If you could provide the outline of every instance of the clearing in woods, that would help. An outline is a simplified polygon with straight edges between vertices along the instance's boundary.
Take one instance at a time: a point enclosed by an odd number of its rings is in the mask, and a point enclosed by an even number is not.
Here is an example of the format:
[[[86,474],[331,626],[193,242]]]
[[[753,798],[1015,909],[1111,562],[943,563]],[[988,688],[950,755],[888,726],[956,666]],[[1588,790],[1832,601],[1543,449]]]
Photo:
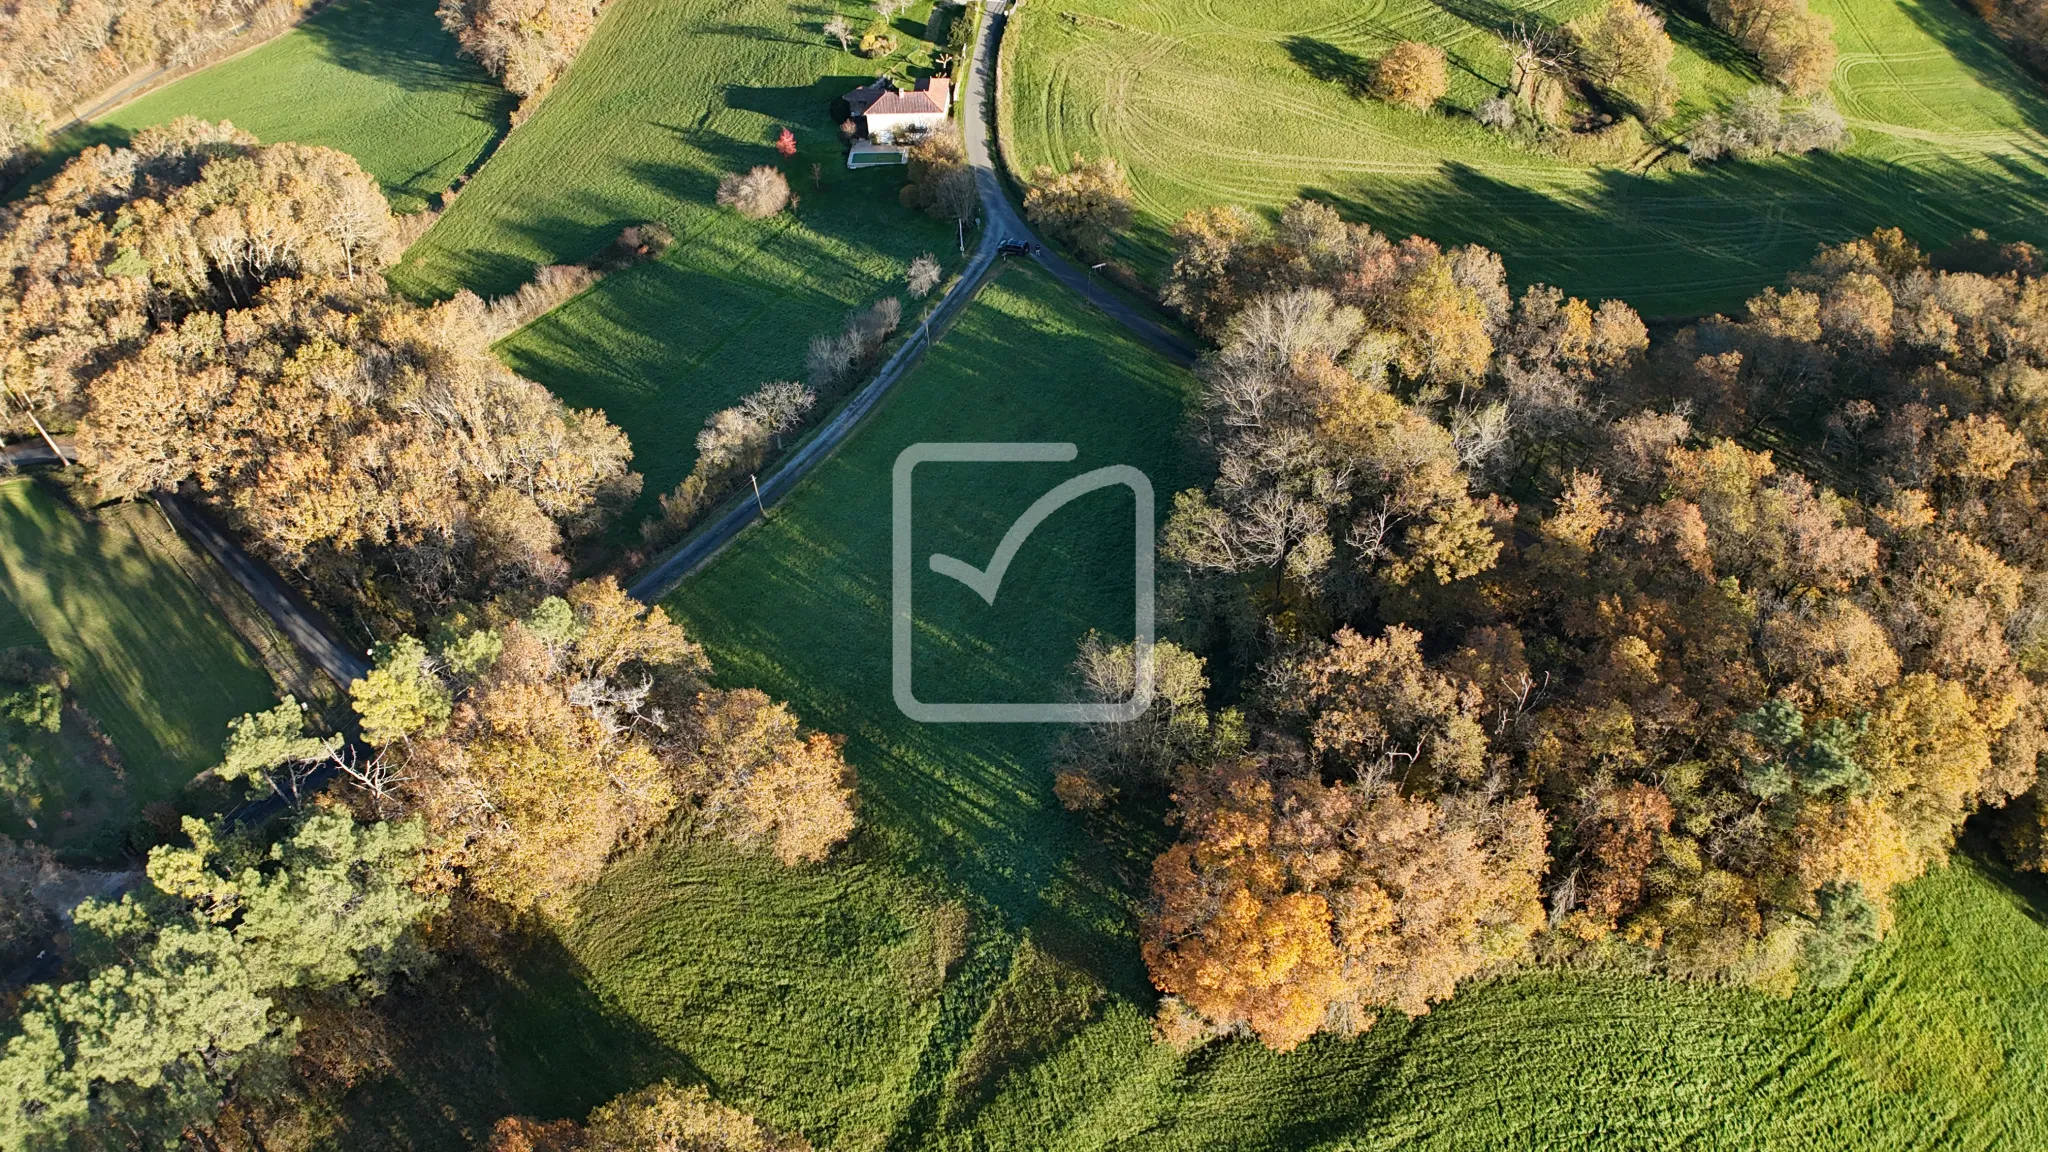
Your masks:
[[[459,55],[455,40],[436,20],[433,4],[416,0],[341,0],[271,42],[146,95],[60,140],[56,153],[64,158],[93,143],[122,144],[137,130],[188,115],[231,122],[267,143],[286,141],[330,147],[349,154],[381,182],[395,212],[417,212],[477,164],[506,127],[514,100],[473,62]]]
[[[1989,1149],[2047,1142],[2048,891],[1965,856],[1902,893],[1896,929],[1842,988],[1788,999],[1625,974],[1533,973],[1476,985],[1418,1021],[1392,1013],[1359,1039],[1317,1038],[1284,1057],[1240,1039],[1181,1055],[1151,1039],[1149,992],[1131,924],[1164,828],[1140,818],[1089,831],[1050,792],[1054,728],[911,723],[889,693],[890,477],[899,450],[920,440],[1074,440],[1074,463],[919,472],[916,548],[983,562],[1017,512],[1061,478],[1107,462],[1140,466],[1164,496],[1196,477],[1178,432],[1193,384],[1028,266],[992,283],[872,421],[775,511],[664,603],[711,652],[722,680],[788,698],[810,723],[849,735],[847,754],[860,773],[864,828],[828,865],[788,870],[679,827],[608,872],[561,941],[457,999],[436,998],[398,1067],[434,1069],[417,1083],[388,1080],[352,1101],[348,1147],[458,1148],[505,1112],[566,1117],[662,1075],[713,1083],[721,1098],[832,1148],[1247,1150],[1688,1146]],[[916,585],[920,683],[929,698],[1038,699],[1057,686],[1081,630],[1127,631],[1128,496],[1089,496],[1045,522],[1018,557],[993,608],[938,576]]]
[[[1020,7],[1006,36],[1001,121],[1006,157],[1018,176],[1074,153],[1115,156],[1130,169],[1139,214],[1118,255],[1156,283],[1169,260],[1169,229],[1188,209],[1229,202],[1271,212],[1300,195],[1316,196],[1396,237],[1416,232],[1445,244],[1479,242],[1500,252],[1515,277],[1551,282],[1582,298],[1621,297],[1652,318],[1737,309],[1746,297],[1811,257],[1815,246],[1895,224],[1930,246],[1980,227],[2003,239],[2048,243],[2048,92],[2010,60],[1984,23],[1952,0],[1812,0],[1812,8],[1834,19],[1840,56],[1830,89],[1855,138],[1841,153],[1673,168],[1593,167],[1518,148],[1472,119],[1474,105],[1503,91],[1510,62],[1496,35],[1519,20],[1562,24],[1597,0],[1199,0],[1038,0]],[[1685,96],[1668,128],[1677,131],[1758,81],[1753,63],[1704,20],[1704,4],[1661,6],[1679,51],[1672,71]],[[1429,40],[1450,54],[1451,92],[1436,112],[1418,116],[1358,94],[1378,56],[1399,39]]]
[[[391,275],[395,286],[419,297],[442,297],[467,288],[487,297],[512,291],[540,265],[586,261],[632,223],[660,220],[677,238],[665,257],[615,274],[499,345],[506,363],[578,407],[600,408],[632,438],[636,467],[646,478],[642,515],[689,471],[704,418],[771,380],[802,379],[809,339],[841,330],[846,312],[903,289],[903,273],[915,255],[934,252],[952,272],[961,264],[953,227],[901,206],[902,167],[847,171],[834,112],[837,98],[883,70],[900,77],[929,73],[928,0],[895,18],[899,50],[886,60],[864,60],[825,38],[821,27],[836,12],[860,29],[875,17],[854,4],[790,6],[775,0],[616,0],[575,64]],[[764,221],[747,220],[713,202],[719,177],[771,164],[785,172],[795,199],[790,210]],[[784,160],[773,145],[781,127],[791,129],[800,151]]]
[[[103,853],[120,847],[109,840],[148,803],[173,798],[196,774],[218,763],[229,719],[273,704],[276,690],[263,667],[175,562],[155,549],[185,546],[181,539],[156,533],[139,519],[161,515],[152,504],[110,504],[83,520],[37,481],[17,478],[0,485],[0,647],[31,646],[45,648],[70,675],[70,693],[118,749],[120,769],[90,755],[39,763],[20,775],[9,765],[0,792],[0,828],[18,834],[34,818],[39,838],[57,848]]]

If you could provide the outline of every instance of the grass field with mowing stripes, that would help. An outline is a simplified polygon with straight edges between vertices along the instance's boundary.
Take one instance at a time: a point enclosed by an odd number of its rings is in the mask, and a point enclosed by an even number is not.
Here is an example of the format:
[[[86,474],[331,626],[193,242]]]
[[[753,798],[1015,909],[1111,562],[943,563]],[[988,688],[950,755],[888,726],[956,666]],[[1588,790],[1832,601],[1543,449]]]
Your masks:
[[[0,614],[0,645],[44,646],[71,675],[71,693],[116,745],[124,765],[122,780],[73,771],[73,766],[43,765],[34,784],[45,797],[38,836],[60,848],[105,849],[94,837],[119,830],[147,804],[174,796],[194,775],[218,763],[228,720],[275,702],[271,678],[193,584],[144,545],[133,520],[161,514],[150,504],[113,505],[99,510],[95,522],[85,522],[32,479],[0,483],[0,591],[7,607]],[[10,806],[0,806],[0,821],[11,820]],[[75,814],[69,822],[57,814],[69,807]]]
[[[1931,246],[1978,226],[2004,238],[2048,243],[2048,92],[2011,62],[1981,21],[1950,0],[1812,0],[1835,23],[1840,59],[1830,88],[1855,137],[1841,153],[1673,170],[1588,167],[1517,148],[1472,120],[1471,108],[1502,90],[1510,63],[1495,34],[1520,19],[1558,24],[1597,4],[1592,0],[1199,0],[1035,0],[1019,9],[1006,36],[1002,128],[1006,159],[1019,175],[1077,152],[1115,156],[1130,169],[1139,215],[1119,254],[1156,283],[1169,256],[1168,230],[1187,209],[1228,202],[1273,212],[1299,195],[1315,195],[1397,237],[1417,232],[1446,244],[1476,242],[1499,250],[1516,282],[1547,281],[1585,298],[1620,297],[1654,318],[1727,310],[1811,256],[1815,246],[1895,224]],[[1758,82],[1752,64],[1689,4],[1660,6],[1679,51],[1672,72],[1684,93],[1674,130]],[[1437,112],[1418,116],[1354,94],[1391,43],[1408,37],[1436,43],[1450,54],[1451,92]]]
[[[903,288],[903,274],[916,254],[934,252],[952,272],[962,264],[953,228],[899,205],[903,168],[847,171],[832,110],[835,100],[884,69],[908,75],[931,51],[922,40],[929,2],[896,18],[899,54],[885,61],[864,60],[827,41],[820,28],[837,11],[861,28],[874,16],[853,4],[792,7],[769,0],[617,0],[574,66],[394,272],[394,284],[419,297],[441,297],[465,287],[487,296],[512,291],[541,264],[583,261],[611,242],[625,224],[658,219],[673,229],[677,242],[662,259],[617,274],[503,342],[499,352],[512,367],[579,407],[599,407],[632,437],[636,467],[647,479],[642,516],[690,470],[704,417],[772,379],[803,379],[805,349],[812,336],[837,333],[847,312]],[[720,174],[778,164],[799,203],[767,221],[748,221],[713,203]],[[781,127],[791,128],[801,150],[784,161],[772,145]]]
[[[214,121],[228,120],[267,143],[286,141],[331,147],[351,155],[382,184],[395,212],[416,212],[478,163],[507,124],[514,100],[473,62],[459,55],[455,39],[440,26],[432,3],[421,0],[340,0],[273,41],[144,96],[58,142],[63,157],[93,143],[124,144],[136,130],[191,115]]]

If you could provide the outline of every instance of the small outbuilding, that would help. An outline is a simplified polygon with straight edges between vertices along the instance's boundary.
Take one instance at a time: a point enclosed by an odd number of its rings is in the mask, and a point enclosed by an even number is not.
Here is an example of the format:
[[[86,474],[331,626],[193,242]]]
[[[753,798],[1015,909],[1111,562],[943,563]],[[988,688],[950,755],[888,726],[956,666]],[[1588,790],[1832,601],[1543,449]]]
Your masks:
[[[845,98],[851,115],[859,120],[861,134],[877,143],[888,144],[907,137],[913,138],[937,127],[945,121],[950,111],[951,83],[948,77],[929,77],[918,80],[913,88],[907,91],[897,88],[889,77],[884,76],[847,94]]]

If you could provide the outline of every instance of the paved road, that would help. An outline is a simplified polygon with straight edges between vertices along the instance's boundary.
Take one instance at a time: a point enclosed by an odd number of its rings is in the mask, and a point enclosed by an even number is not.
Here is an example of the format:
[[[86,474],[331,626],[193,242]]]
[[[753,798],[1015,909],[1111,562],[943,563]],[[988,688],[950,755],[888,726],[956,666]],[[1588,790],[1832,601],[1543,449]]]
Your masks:
[[[969,162],[976,172],[989,232],[1038,244],[1035,259],[1062,284],[1131,331],[1155,350],[1183,365],[1192,365],[1198,351],[1149,311],[1113,291],[1106,283],[1041,244],[1007,193],[995,155],[995,130],[985,119],[993,107],[993,94],[999,90],[997,71],[1000,43],[1008,21],[1002,0],[990,0],[968,83],[962,94],[962,134]]]
[[[994,0],[985,7],[982,30],[961,96],[963,142],[980,191],[984,224],[978,246],[964,273],[934,311],[923,332],[940,331],[974,297],[998,259],[995,249],[1006,238],[1035,244],[1035,259],[1059,282],[1126,327],[1153,349],[1183,365],[1194,364],[1196,349],[1152,315],[1110,289],[1107,285],[1043,245],[1010,199],[991,150],[995,132],[987,120],[997,79],[1000,40],[1007,23],[1001,0]],[[836,449],[920,357],[929,341],[923,333],[902,345],[868,385],[759,486],[762,503],[773,506]],[[682,546],[631,582],[628,593],[644,602],[655,603],[724,549],[739,533],[761,517],[755,502],[747,500],[691,534]]]

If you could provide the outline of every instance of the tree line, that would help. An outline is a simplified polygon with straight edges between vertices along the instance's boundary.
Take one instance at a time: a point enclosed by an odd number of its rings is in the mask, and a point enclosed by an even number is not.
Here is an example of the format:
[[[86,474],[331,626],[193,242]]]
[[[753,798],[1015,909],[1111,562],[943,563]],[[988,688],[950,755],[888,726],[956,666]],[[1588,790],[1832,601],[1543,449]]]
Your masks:
[[[1076,808],[1159,790],[1171,794],[1178,839],[1156,862],[1141,936],[1171,1037],[1243,1028],[1284,1049],[1319,1031],[1357,1031],[1388,1008],[1417,1015],[1466,978],[1529,959],[1596,959],[1777,990],[1838,980],[1889,924],[1892,891],[1948,856],[1964,819],[1987,808],[2016,865],[2048,867],[2048,820],[2036,766],[2048,723],[2037,684],[2048,647],[2048,539],[2034,479],[2048,441],[2048,270],[2039,251],[1975,236],[1930,256],[1894,229],[1830,248],[1735,317],[1713,316],[1656,340],[1626,304],[1577,300],[1541,284],[1511,294],[1500,258],[1480,247],[1392,240],[1302,200],[1269,225],[1235,208],[1191,212],[1180,224],[1165,299],[1216,344],[1204,360],[1200,439],[1217,464],[1215,481],[1177,495],[1161,544],[1178,573],[1162,600],[1185,609],[1154,657],[1160,697],[1134,730],[1074,740],[1058,792]],[[1124,697],[1135,654],[1091,641],[1079,663],[1087,692]]]

